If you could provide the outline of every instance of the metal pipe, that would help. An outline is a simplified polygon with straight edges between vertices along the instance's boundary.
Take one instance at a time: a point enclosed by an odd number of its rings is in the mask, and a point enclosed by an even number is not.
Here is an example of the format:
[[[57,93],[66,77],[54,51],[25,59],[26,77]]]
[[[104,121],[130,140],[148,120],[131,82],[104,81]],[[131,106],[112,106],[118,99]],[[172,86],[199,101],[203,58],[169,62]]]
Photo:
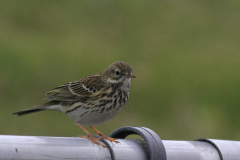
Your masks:
[[[54,160],[59,159],[70,160],[78,159],[85,160],[112,160],[111,155],[109,149],[93,144],[90,140],[82,138],[71,137],[52,137],[30,136],[14,136],[0,135],[0,160]],[[148,153],[143,141],[136,140],[129,140],[121,139],[119,144],[110,143],[110,144],[114,151],[115,155],[115,159],[119,159],[126,160],[124,159],[139,160],[148,160],[149,158]]]
[[[90,160],[163,160],[235,160],[240,160],[240,142],[238,141],[217,140],[211,139],[198,139],[194,141],[183,141],[161,140],[159,136],[153,131],[144,127],[123,127],[114,131],[110,136],[118,139],[121,144],[112,143],[105,140],[101,141],[107,146],[107,149],[93,143],[87,139],[75,137],[52,137],[30,136],[18,136],[0,135],[0,160],[39,160],[68,159],[75,160],[73,159]],[[136,134],[141,136],[143,140],[122,139],[132,134]]]
[[[177,141],[163,140],[164,148],[165,146],[167,156],[167,160],[221,160],[218,152],[215,148],[215,147],[210,144],[206,142],[192,141]]]

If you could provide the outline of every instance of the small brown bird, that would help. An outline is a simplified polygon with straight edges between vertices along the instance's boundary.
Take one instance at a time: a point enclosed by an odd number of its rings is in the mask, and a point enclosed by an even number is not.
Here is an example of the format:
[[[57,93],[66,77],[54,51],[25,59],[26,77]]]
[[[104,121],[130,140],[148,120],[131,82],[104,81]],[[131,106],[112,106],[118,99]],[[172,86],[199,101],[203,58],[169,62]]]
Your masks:
[[[81,136],[81,137],[90,139],[93,143],[106,147],[99,142],[100,138],[96,138],[91,135],[83,126],[88,126],[96,132],[99,136],[112,142],[119,143],[116,139],[108,137],[103,134],[92,126],[103,123],[115,117],[119,113],[126,103],[129,97],[129,93],[131,84],[131,78],[136,78],[132,73],[132,69],[128,63],[124,62],[118,61],[109,66],[106,70],[100,73],[94,74],[81,79],[77,81],[67,83],[56,88],[45,94],[50,96],[44,99],[48,100],[52,100],[51,101],[39,106],[36,106],[28,109],[13,113],[12,114],[19,116],[40,111],[49,110],[53,110],[61,112],[67,115],[75,121],[75,123],[83,129],[88,136]]]

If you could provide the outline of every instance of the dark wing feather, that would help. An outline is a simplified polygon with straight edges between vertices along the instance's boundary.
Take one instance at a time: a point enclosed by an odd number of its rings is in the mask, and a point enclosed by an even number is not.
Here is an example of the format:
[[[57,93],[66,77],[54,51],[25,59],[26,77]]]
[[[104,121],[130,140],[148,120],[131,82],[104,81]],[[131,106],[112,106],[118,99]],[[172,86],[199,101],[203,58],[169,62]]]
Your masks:
[[[91,89],[90,91],[90,87],[83,84],[78,81],[74,81],[76,82],[72,82],[69,86],[69,89],[72,94],[80,96],[88,96],[92,94],[93,93]]]
[[[90,97],[95,95],[99,93],[99,91],[107,84],[102,81],[99,74],[96,74],[89,76],[79,80],[79,81],[70,82],[66,84],[60,86],[46,93],[46,95],[52,94],[52,95],[44,99],[50,100],[67,101],[75,101],[83,99],[86,97]]]
[[[70,83],[72,83],[73,82],[69,82],[69,83],[65,84],[53,89],[53,90],[50,91],[45,94],[46,95],[48,95],[54,93],[68,93],[69,91],[68,87]]]

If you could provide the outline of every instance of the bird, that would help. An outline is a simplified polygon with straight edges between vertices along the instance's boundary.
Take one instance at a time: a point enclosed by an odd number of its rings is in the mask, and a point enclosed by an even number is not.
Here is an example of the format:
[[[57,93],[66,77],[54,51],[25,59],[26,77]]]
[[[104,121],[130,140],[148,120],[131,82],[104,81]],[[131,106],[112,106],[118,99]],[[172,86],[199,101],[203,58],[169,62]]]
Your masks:
[[[49,96],[44,100],[50,100],[49,102],[27,109],[12,113],[13,115],[20,116],[41,111],[50,110],[58,111],[63,113],[69,116],[88,136],[81,136],[79,137],[90,139],[93,143],[101,146],[105,148],[106,146],[99,142],[101,139],[106,139],[112,142],[119,143],[116,139],[106,136],[94,127],[93,126],[106,122],[110,120],[116,116],[122,109],[125,105],[129,98],[129,95],[131,83],[131,79],[137,77],[133,75],[131,66],[127,63],[122,61],[117,61],[111,65],[102,72],[90,75],[81,79],[61,85],[53,89],[44,95]],[[98,134],[102,138],[97,138],[92,135],[84,126],[88,126]]]

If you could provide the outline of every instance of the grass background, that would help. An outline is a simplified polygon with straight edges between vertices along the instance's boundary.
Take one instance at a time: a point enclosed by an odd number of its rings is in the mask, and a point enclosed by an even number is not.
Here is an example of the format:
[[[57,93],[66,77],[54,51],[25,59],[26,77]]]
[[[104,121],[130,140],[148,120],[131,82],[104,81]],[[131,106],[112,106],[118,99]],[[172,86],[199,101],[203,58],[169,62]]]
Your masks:
[[[198,138],[212,138],[217,139],[240,140],[240,73],[240,1],[236,0],[225,1],[187,0],[177,1],[173,0],[165,1],[104,1],[26,0],[0,0],[0,134],[13,135],[52,136],[77,136],[85,133],[65,115],[57,112],[43,112],[17,118],[8,114],[43,103],[44,93],[66,82],[77,80],[85,76],[102,71],[112,63],[119,60],[128,62],[132,67],[137,78],[132,80],[130,98],[126,106],[116,118],[106,123],[95,127],[107,135],[117,128],[124,126],[145,126],[155,131],[162,139],[183,140],[194,140]]]

